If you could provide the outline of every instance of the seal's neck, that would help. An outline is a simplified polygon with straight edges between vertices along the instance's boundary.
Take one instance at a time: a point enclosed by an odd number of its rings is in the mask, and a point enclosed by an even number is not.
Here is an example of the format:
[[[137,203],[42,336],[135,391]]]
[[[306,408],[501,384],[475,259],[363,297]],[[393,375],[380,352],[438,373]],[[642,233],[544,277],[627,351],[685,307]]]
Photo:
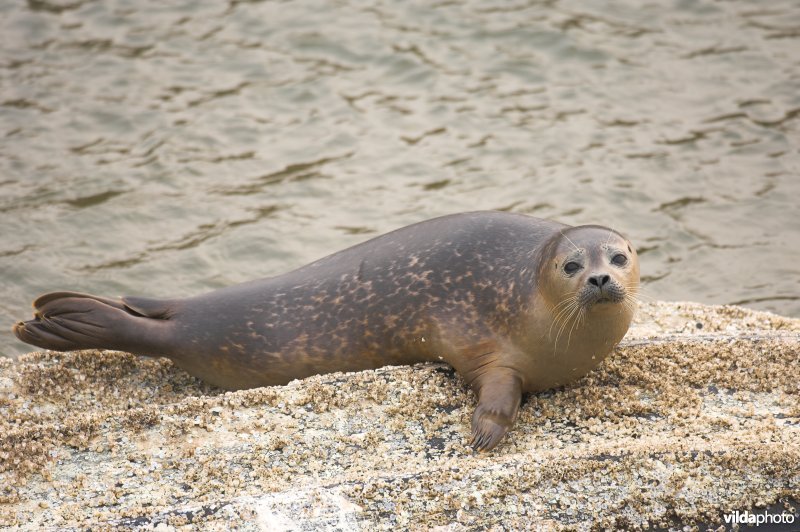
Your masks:
[[[550,304],[538,293],[525,318],[526,330],[520,331],[526,338],[529,345],[535,344],[545,346],[556,355],[569,358],[595,355],[600,352],[607,353],[625,336],[633,317],[633,309],[622,303],[597,303],[584,310],[578,307],[570,308],[568,304],[556,305]]]

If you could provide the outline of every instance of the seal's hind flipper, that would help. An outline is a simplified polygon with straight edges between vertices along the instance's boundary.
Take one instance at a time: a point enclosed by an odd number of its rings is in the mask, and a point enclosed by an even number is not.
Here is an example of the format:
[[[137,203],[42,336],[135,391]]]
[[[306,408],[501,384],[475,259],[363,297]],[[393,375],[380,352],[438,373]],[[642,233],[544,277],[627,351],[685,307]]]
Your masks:
[[[13,331],[18,338],[26,343],[53,350],[60,351],[64,351],[80,349],[79,344],[60,335],[55,332],[51,332],[49,325],[36,319],[26,322],[20,322],[14,325]]]
[[[107,346],[111,335],[108,329],[114,326],[110,314],[121,312],[121,303],[84,294],[69,292],[55,292],[40,297],[33,302],[36,312],[33,320],[16,324],[13,330],[17,337],[23,341],[41,347],[60,351]]]
[[[169,300],[140,297],[126,297],[121,298],[126,310],[131,311],[143,317],[155,319],[169,319],[174,313],[174,309]]]
[[[15,335],[24,342],[44,348],[60,351],[94,348],[120,350],[143,354],[164,352],[160,343],[163,337],[163,321],[152,319],[138,310],[140,298],[132,298],[136,303],[133,310],[122,301],[73,292],[56,292],[41,296],[33,303],[36,310],[34,319],[16,324],[13,328]]]
[[[37,310],[54,301],[67,298],[82,298],[95,300],[116,308],[123,310],[124,307],[121,301],[112,299],[95,296],[88,294],[75,292],[63,291],[61,292],[53,292],[43,295],[36,299],[33,303],[34,308]]]

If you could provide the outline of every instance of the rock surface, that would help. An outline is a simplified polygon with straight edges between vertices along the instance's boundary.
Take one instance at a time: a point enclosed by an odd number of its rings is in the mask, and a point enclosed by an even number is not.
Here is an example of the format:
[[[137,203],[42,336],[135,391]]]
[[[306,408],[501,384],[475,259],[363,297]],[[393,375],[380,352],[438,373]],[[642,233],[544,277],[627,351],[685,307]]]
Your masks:
[[[567,388],[525,397],[516,426],[493,453],[476,454],[466,446],[475,398],[450,367],[432,364],[314,377],[285,386],[226,393],[196,381],[164,359],[148,359],[115,352],[34,352],[15,361],[0,358],[0,527],[68,529],[113,527],[279,530],[471,529],[481,527],[568,529],[674,527],[692,523],[719,526],[725,513],[772,507],[772,512],[793,511],[791,501],[800,500],[800,321],[734,307],[711,307],[688,303],[643,304],[633,328],[614,354],[592,373]]]

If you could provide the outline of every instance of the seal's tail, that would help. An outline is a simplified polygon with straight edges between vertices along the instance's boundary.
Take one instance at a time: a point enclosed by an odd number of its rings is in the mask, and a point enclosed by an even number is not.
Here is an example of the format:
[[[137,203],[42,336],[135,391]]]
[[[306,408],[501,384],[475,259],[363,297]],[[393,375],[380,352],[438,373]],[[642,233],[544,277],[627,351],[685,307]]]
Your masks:
[[[13,328],[15,335],[22,341],[43,348],[60,351],[94,348],[121,350],[141,354],[166,354],[163,342],[165,326],[172,314],[169,301],[128,297],[116,300],[72,292],[56,292],[43,295],[34,301],[35,316],[33,320],[17,323]]]

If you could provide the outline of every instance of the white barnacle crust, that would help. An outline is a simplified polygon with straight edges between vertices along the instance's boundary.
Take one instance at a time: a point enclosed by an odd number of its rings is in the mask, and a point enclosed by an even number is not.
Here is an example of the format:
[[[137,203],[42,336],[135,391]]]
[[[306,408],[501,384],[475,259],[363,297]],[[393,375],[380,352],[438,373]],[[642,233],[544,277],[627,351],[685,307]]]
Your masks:
[[[163,359],[146,359],[109,351],[39,352],[0,362],[0,527],[63,529],[96,527],[200,528],[209,529],[256,526],[305,529],[476,528],[501,522],[510,529],[675,528],[673,514],[718,528],[725,512],[772,505],[783,495],[800,496],[800,410],[796,366],[800,343],[800,321],[734,307],[710,307],[687,303],[644,303],[627,337],[597,369],[565,388],[528,395],[507,438],[490,453],[476,453],[466,446],[475,397],[455,373],[433,364],[316,376],[285,385],[228,393],[201,383]]]

